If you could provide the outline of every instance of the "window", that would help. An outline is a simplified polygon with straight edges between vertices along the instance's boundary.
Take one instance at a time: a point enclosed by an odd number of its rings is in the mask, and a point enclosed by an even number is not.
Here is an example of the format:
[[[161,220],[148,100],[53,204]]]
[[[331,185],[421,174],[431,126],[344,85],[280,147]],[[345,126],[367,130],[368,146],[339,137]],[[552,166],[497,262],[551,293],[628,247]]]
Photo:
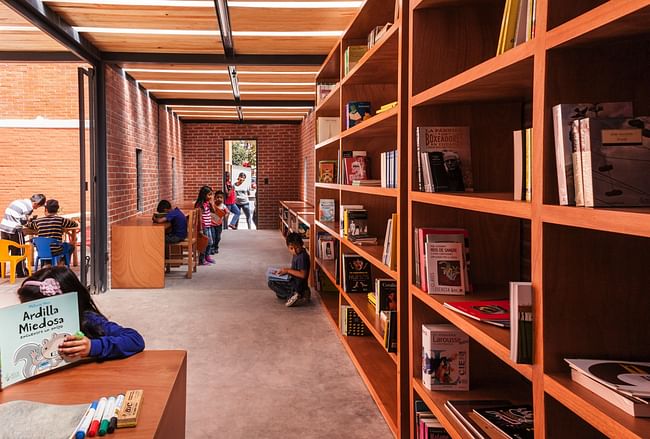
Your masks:
[[[176,168],[175,159],[176,158],[172,157],[171,162],[172,188],[171,186],[172,196],[172,200],[176,200],[177,196],[176,189],[177,191],[177,186],[176,182],[177,178],[176,173]]]
[[[136,149],[136,186],[137,190],[136,195],[136,209],[140,212],[144,210],[143,201],[143,178],[142,174],[143,170],[143,166],[142,149]]]

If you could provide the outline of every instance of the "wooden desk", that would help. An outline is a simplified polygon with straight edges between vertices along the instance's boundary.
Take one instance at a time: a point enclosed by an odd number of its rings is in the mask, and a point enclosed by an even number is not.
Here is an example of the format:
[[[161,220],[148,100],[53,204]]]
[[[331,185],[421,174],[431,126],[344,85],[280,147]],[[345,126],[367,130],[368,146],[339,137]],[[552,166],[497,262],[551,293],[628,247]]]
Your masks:
[[[111,229],[111,288],[165,288],[164,246],[165,223],[152,223],[152,213],[135,216],[112,224]]]
[[[137,438],[176,439],[185,437],[186,403],[186,372],[187,364],[186,351],[174,350],[153,350],[140,353],[126,359],[82,364],[66,368],[55,372],[13,385],[0,392],[0,403],[16,400],[26,400],[54,404],[85,404],[104,396],[114,396],[127,390],[144,389],[142,410],[136,427],[119,429],[116,433],[120,438]]]

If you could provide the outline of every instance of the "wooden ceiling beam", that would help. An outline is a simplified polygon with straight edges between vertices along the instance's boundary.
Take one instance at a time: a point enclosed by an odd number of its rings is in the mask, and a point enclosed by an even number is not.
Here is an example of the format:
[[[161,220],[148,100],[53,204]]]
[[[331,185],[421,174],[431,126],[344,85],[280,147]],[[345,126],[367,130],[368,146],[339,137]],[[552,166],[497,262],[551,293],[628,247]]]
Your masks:
[[[71,52],[31,51],[19,52],[11,51],[0,51],[0,62],[55,62],[59,63],[64,62],[81,63],[83,60]]]
[[[325,59],[325,55],[236,55],[229,57],[223,54],[202,54],[180,53],[142,53],[120,52],[102,52],[101,59],[105,62],[115,64],[129,63],[150,64],[183,64],[206,65],[222,64],[240,66],[321,66]]]
[[[93,64],[98,64],[101,60],[100,51],[86,39],[77,32],[57,14],[40,0],[2,0],[7,6],[22,16],[46,34],[63,45],[76,55],[87,62]]]

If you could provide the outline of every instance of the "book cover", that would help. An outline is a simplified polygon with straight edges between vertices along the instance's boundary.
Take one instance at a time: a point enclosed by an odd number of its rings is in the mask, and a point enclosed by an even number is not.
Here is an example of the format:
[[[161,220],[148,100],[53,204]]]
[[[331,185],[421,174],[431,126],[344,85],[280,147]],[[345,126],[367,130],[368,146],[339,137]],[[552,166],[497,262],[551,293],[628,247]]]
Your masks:
[[[446,324],[422,324],[422,356],[422,377],[424,386],[431,390],[469,390],[469,337],[464,333],[452,325]]]
[[[420,181],[424,182],[421,174],[426,171],[421,160],[425,156],[421,153],[426,153],[430,162],[431,156],[427,153],[434,152],[442,153],[442,165],[447,183],[447,188],[435,192],[450,191],[473,191],[473,186],[471,157],[470,130],[467,126],[451,127],[416,127],[416,144],[418,151]],[[444,178],[442,172],[438,172],[440,178]],[[433,168],[426,172],[433,173]]]
[[[345,211],[348,210],[363,209],[365,206],[358,204],[341,204],[339,207],[339,230],[340,236],[345,236],[347,232],[345,221],[346,216]]]
[[[320,199],[319,204],[319,221],[324,222],[335,222],[335,199]]]
[[[351,306],[345,306],[344,314],[345,322],[344,326],[345,330],[343,335],[354,336],[361,336],[366,335],[366,329],[364,324],[362,320]]]
[[[608,360],[588,359],[564,359],[570,366],[585,375],[610,388],[626,394],[641,397],[650,397],[650,362],[632,362]]]
[[[340,126],[341,122],[339,117],[317,117],[317,142],[320,143],[325,141],[339,134],[340,132]]]
[[[466,432],[471,437],[481,439],[486,439],[490,437],[484,430],[483,426],[479,424],[475,418],[471,416],[474,409],[496,407],[511,405],[511,402],[507,400],[448,400],[445,404],[445,408],[458,420]]]
[[[319,240],[320,250],[320,258],[323,260],[335,260],[335,251],[334,240],[330,237],[332,239],[323,239]]]
[[[336,173],[336,160],[321,160],[318,165],[319,171],[319,182],[324,183],[336,183],[335,179],[337,174]]]
[[[74,334],[80,330],[77,292],[57,295],[21,304],[0,308],[0,372],[1,376],[0,389],[13,384],[32,377],[70,364],[76,360],[60,356],[57,349],[66,336]]]
[[[557,174],[559,201],[560,205],[575,205],[574,173],[572,153],[575,149],[575,143],[578,139],[572,134],[572,121],[589,117],[633,117],[632,102],[613,102],[611,103],[594,103],[560,104],[554,106],[552,110],[555,145],[556,166]]]
[[[376,314],[379,315],[381,311],[397,311],[397,282],[393,279],[376,278],[375,281],[375,290],[377,298],[376,309]]]
[[[587,118],[580,121],[580,139],[582,159],[583,189],[585,207],[627,207],[650,206],[650,136],[650,117],[630,118]]]
[[[516,439],[534,439],[533,416],[532,406],[527,403],[522,405],[512,405],[499,407],[474,409],[473,412],[478,415],[508,437]]]
[[[353,101],[346,104],[346,113],[347,127],[348,129],[370,118],[372,114],[371,111],[371,103],[366,101]]]
[[[465,251],[465,280],[466,292],[471,292],[472,286],[470,276],[470,248],[469,233],[466,229],[452,228],[443,228],[421,227],[415,229],[415,243],[414,247],[415,251],[416,273],[419,273],[418,280],[418,284],[424,292],[428,291],[427,281],[426,250],[426,244],[432,242],[440,241],[447,242],[463,242]]]
[[[287,281],[287,283],[290,279],[288,274],[279,275],[278,273],[280,269],[280,267],[274,267],[272,266],[267,268],[267,270],[266,274],[267,280],[282,281]]]
[[[346,236],[350,239],[360,238],[368,236],[368,214],[367,210],[363,209],[357,210],[346,210],[347,220],[347,231]]]
[[[464,251],[463,244],[458,242],[426,242],[426,251],[427,293],[432,294],[464,295],[466,290],[465,287],[465,276]]]
[[[346,175],[345,184],[352,185],[354,180],[364,180],[369,179],[369,158],[365,156],[355,156],[353,157],[344,157],[343,160]]]
[[[481,301],[471,301],[445,302],[444,306],[466,316],[476,320],[502,327],[506,327],[510,326],[510,300],[483,300]]]
[[[366,293],[372,291],[371,270],[370,263],[364,258],[360,256],[352,254],[345,254],[343,258],[344,290],[349,293],[361,292]]]

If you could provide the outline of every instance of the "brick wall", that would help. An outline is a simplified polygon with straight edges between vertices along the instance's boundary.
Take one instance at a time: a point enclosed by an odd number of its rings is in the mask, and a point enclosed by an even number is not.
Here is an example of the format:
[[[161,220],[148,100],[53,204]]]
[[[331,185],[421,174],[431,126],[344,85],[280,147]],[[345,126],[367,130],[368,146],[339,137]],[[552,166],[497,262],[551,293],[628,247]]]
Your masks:
[[[304,120],[300,127],[300,140],[299,163],[301,164],[300,175],[300,195],[306,194],[305,200],[314,206],[315,189],[314,185],[315,179],[315,121],[314,112],[311,112]],[[307,183],[305,188],[304,175],[306,165],[307,173]]]
[[[186,200],[194,200],[200,187],[205,184],[218,188],[222,187],[223,157],[224,140],[236,140],[255,139],[257,143],[258,164],[257,173],[258,191],[258,229],[277,229],[277,209],[279,200],[296,200],[301,199],[300,179],[302,166],[300,148],[301,129],[299,125],[291,124],[230,124],[208,123],[184,123],[182,131],[183,158],[185,165],[184,183]],[[268,177],[268,184],[263,183]]]
[[[0,127],[0,174],[2,178],[0,185],[0,207],[2,211],[12,200],[29,197],[34,193],[44,193],[46,197],[58,199],[63,213],[79,212],[79,128],[18,128]],[[77,68],[82,64],[28,63],[0,63],[0,119],[34,119],[39,116],[47,119],[78,120]]]

